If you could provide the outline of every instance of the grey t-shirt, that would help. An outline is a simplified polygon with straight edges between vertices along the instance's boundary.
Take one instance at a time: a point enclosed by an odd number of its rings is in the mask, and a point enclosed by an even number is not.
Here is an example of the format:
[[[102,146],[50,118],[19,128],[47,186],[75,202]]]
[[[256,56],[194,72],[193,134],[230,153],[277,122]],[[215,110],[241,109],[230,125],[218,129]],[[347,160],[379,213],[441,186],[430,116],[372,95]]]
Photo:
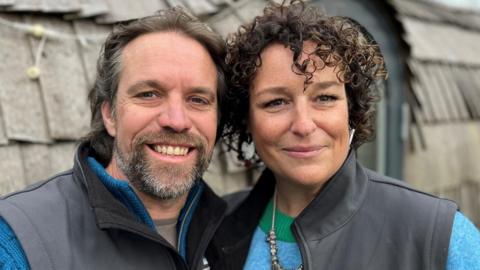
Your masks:
[[[177,231],[176,227],[177,223],[177,219],[176,218],[174,219],[154,220],[154,222],[157,232],[175,248],[177,248]]]

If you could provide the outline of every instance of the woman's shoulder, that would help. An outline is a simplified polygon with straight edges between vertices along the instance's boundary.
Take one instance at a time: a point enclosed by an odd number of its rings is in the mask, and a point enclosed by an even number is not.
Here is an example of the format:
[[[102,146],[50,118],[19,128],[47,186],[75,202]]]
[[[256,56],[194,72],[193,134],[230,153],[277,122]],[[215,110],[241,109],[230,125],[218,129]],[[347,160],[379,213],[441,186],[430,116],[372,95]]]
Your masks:
[[[408,198],[412,200],[430,201],[438,203],[438,200],[444,201],[444,203],[457,205],[452,201],[447,199],[441,198],[433,194],[419,190],[409,185],[407,182],[397,179],[383,175],[368,169],[364,169],[368,178],[369,184],[371,186],[370,190],[373,191],[388,192],[389,196],[389,200],[393,200],[397,197],[400,201],[404,201]]]
[[[440,198],[432,194],[418,190],[412,187],[406,182],[388,177],[369,170],[365,170],[368,178],[368,193],[366,194],[365,201],[369,208],[373,208],[380,212],[388,213],[395,212],[393,219],[405,222],[410,219],[414,224],[420,219],[434,219],[440,223],[452,224],[455,213],[458,209],[457,204],[453,201],[448,199]]]

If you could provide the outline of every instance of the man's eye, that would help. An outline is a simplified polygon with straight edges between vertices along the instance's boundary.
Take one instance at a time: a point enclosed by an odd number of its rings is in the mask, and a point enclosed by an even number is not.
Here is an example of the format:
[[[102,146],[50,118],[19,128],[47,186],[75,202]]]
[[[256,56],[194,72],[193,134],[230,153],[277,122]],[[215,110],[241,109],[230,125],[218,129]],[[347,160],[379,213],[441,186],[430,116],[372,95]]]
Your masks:
[[[210,104],[210,101],[206,98],[198,96],[192,96],[194,97],[190,97],[190,101],[195,104],[198,105],[206,105]]]
[[[148,99],[150,98],[153,98],[159,96],[155,93],[150,91],[148,92],[142,92],[140,93],[135,97]]]
[[[287,104],[287,101],[279,98],[280,99],[276,99],[263,103],[263,107],[266,108],[272,108],[280,106]]]

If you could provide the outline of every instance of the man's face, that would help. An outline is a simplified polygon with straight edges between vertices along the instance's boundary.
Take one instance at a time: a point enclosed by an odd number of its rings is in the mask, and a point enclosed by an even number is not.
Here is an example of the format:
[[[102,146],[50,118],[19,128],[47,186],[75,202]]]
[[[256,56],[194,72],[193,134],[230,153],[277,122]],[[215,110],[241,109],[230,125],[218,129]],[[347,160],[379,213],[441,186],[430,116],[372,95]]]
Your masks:
[[[131,42],[123,49],[121,60],[122,69],[113,113],[109,104],[104,104],[102,108],[103,119],[108,132],[115,140],[112,162],[107,167],[107,171],[114,177],[128,180],[137,191],[147,195],[163,199],[175,199],[187,193],[197,178],[201,176],[207,167],[212,155],[216,135],[217,123],[217,73],[215,65],[206,49],[198,42],[182,34],[173,32],[144,34]]]

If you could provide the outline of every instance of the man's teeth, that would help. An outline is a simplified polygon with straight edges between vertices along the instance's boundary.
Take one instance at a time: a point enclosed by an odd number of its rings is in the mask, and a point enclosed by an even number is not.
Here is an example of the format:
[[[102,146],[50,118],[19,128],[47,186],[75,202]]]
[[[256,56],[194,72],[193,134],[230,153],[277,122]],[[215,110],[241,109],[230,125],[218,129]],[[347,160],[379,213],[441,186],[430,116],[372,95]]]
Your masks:
[[[188,147],[172,146],[159,145],[155,145],[154,148],[155,151],[160,153],[162,154],[176,156],[183,156],[187,154],[188,152]]]

